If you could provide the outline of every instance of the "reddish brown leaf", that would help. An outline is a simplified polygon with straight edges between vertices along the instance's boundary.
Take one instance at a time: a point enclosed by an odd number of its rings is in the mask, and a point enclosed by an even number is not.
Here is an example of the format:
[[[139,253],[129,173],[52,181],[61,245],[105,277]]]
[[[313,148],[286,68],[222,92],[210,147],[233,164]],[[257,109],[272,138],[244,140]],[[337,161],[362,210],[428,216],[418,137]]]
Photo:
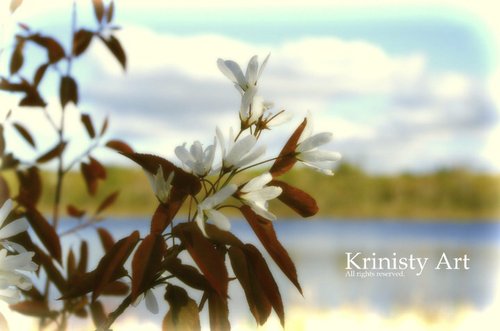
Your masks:
[[[284,182],[278,180],[274,180],[269,183],[269,185],[281,187],[283,191],[278,198],[278,199],[284,203],[296,212],[303,217],[309,217],[315,215],[319,209],[315,200],[315,199],[305,192],[299,189]]]
[[[49,61],[52,64],[57,62],[65,57],[65,53],[63,47],[54,39],[50,37],[43,36],[39,34],[34,34],[27,38],[28,39],[45,48],[47,52]]]
[[[98,179],[106,179],[106,171],[104,167],[100,162],[93,158],[89,157],[90,162],[88,163],[82,162],[80,166],[81,166],[81,171],[85,181],[88,191],[90,195],[95,195],[97,191],[98,183]]]
[[[17,73],[21,68],[24,62],[23,50],[24,46],[24,40],[18,40],[17,44],[11,57],[9,69],[10,69],[10,74],[13,75]]]
[[[115,1],[111,0],[106,13],[106,19],[107,23],[110,23],[112,20],[114,15],[115,5],[114,7],[114,2]]]
[[[33,88],[29,88],[31,89],[26,92],[26,96],[20,100],[19,105],[19,106],[26,107],[44,107],[47,105],[38,92],[38,91]]]
[[[100,136],[103,136],[106,132],[108,128],[109,124],[109,120],[108,117],[106,117],[102,125],[100,133]]]
[[[298,280],[295,266],[285,249],[278,240],[271,221],[261,217],[253,212],[251,208],[245,205],[240,208],[242,213],[269,254],[284,273],[302,294],[302,291]]]
[[[189,265],[182,264],[180,259],[176,258],[174,259],[170,259],[170,263],[165,264],[165,268],[178,279],[183,282],[187,285],[195,289],[202,290],[207,290],[210,286],[207,281],[205,277],[194,267]]]
[[[172,184],[178,190],[186,194],[196,195],[201,189],[201,185],[199,179],[195,176],[186,172],[165,159],[155,155],[134,153],[122,153],[122,154],[143,167],[148,172],[152,174],[156,174],[160,166],[162,167],[165,178],[173,171],[175,171],[175,173]]]
[[[80,55],[87,49],[91,42],[94,35],[94,33],[88,30],[84,29],[81,29],[74,33],[73,48],[72,53],[76,56]]]
[[[57,316],[57,312],[51,311],[46,301],[23,301],[16,304],[10,305],[9,308],[24,315],[36,317],[40,317],[51,318]]]
[[[280,292],[275,280],[265,260],[257,248],[252,245],[248,244],[245,247],[245,253],[249,265],[249,269],[253,272],[253,279],[258,282],[262,290],[262,292],[267,298],[277,314],[280,320],[282,327],[284,327],[285,321],[285,316],[283,304]]]
[[[263,325],[268,318],[271,312],[271,305],[268,299],[256,277],[256,270],[253,270],[247,262],[247,258],[242,250],[237,247],[230,247],[228,250],[232,268],[245,293],[245,294],[249,308],[256,321],[259,325]]]
[[[37,88],[44,76],[49,66],[49,63],[47,63],[38,67],[38,68],[35,73],[34,77],[33,82],[34,87]]]
[[[61,246],[60,242],[59,237],[54,229],[40,212],[34,208],[28,208],[26,212],[26,216],[31,226],[52,257],[56,259],[61,264]]]
[[[80,251],[79,262],[77,268],[77,269],[79,273],[83,273],[86,272],[87,268],[88,260],[88,246],[87,241],[83,240],[80,245]]]
[[[72,77],[68,76],[63,76],[62,78],[61,76],[60,87],[60,101],[61,105],[63,108],[70,102],[74,103],[76,106],[78,103],[78,86],[76,82]]]
[[[168,284],[166,292],[165,298],[169,304],[170,308],[163,321],[162,326],[162,330],[175,331],[196,331],[201,330],[201,326],[199,316],[198,307],[195,301],[188,296],[186,291],[180,287]]]
[[[72,249],[70,249],[68,254],[67,256],[67,260],[66,265],[68,277],[69,278],[75,273],[76,269],[76,262],[74,254]]]
[[[271,168],[270,171],[273,177],[277,177],[289,171],[293,167],[296,162],[295,154],[295,150],[299,139],[302,134],[307,123],[307,119],[305,119],[294,132],[285,145],[281,151],[278,157]]]
[[[119,194],[119,191],[115,191],[108,195],[101,203],[98,207],[96,211],[96,215],[100,214],[102,212],[106,209],[110,207],[116,200]]]
[[[152,233],[163,233],[169,224],[170,225],[172,221],[182,206],[185,199],[185,196],[181,194],[177,191],[173,189],[170,200],[166,204],[160,203],[152,217],[150,231]]]
[[[107,38],[100,36],[100,38],[119,62],[125,71],[126,67],[127,58],[126,60],[126,54],[121,45],[121,44],[117,38],[113,36],[110,36]]]
[[[91,118],[89,114],[81,114],[81,121],[85,127],[86,130],[90,138],[95,138],[96,134],[95,131]]]
[[[98,227],[97,230],[101,243],[105,252],[109,252],[114,245],[115,245],[115,241],[111,235],[106,229]]]
[[[132,261],[132,283],[131,300],[134,301],[139,294],[150,288],[156,276],[163,254],[163,237],[159,234],[150,234],[141,242],[136,251]]]
[[[67,289],[67,283],[61,273],[56,267],[53,262],[51,257],[33,244],[31,249],[35,252],[35,257],[37,258],[37,262],[43,267],[49,278],[52,284],[54,284],[60,293],[64,293]]]
[[[4,170],[15,168],[20,164],[20,161],[14,157],[12,153],[10,153],[3,155],[3,157],[1,159],[1,164],[0,168]]]
[[[38,163],[44,163],[49,161],[55,158],[60,156],[66,148],[67,142],[63,142],[59,143],[48,151],[36,159],[37,164]]]
[[[18,179],[19,185],[19,193],[17,199],[19,203],[25,206],[30,207],[36,205],[39,200],[41,196],[42,190],[42,184],[38,168],[33,166],[23,171],[19,170],[16,173]],[[6,161],[4,158],[4,163]]]
[[[209,315],[210,329],[212,331],[230,331],[229,313],[227,300],[220,297],[213,291],[209,291],[208,296]]]
[[[123,282],[117,281],[115,281],[110,283],[105,286],[102,292],[103,295],[112,296],[123,296],[129,293],[129,286]]]
[[[227,297],[228,283],[228,275],[224,259],[210,241],[204,237],[197,225],[193,222],[185,223],[175,227],[172,232],[172,234],[180,239],[187,249],[190,255],[205,276],[207,280],[215,291],[224,299]]]
[[[120,140],[111,140],[106,143],[106,145],[107,147],[112,149],[118,152],[126,154],[130,153],[134,153],[132,148],[127,144],[124,142]]]
[[[84,216],[86,212],[85,211],[85,210],[78,209],[78,208],[72,205],[68,205],[66,209],[68,214],[69,215],[76,218],[80,218]]]
[[[93,302],[102,292],[107,285],[121,276],[121,272],[124,264],[139,240],[139,231],[134,231],[131,235],[118,241],[100,261],[96,269],[96,275],[94,287],[94,291],[92,295]]]
[[[14,125],[13,126],[16,130],[25,140],[27,142],[34,148],[36,148],[36,145],[34,140],[32,136],[29,132],[24,126],[17,122],[12,124]]]
[[[91,0],[93,1],[93,5],[95,16],[99,24],[100,23],[101,23],[104,16],[104,5],[102,0]]]
[[[93,321],[95,326],[97,326],[101,325],[106,322],[107,318],[107,316],[105,312],[104,307],[100,301],[95,301],[90,304],[90,310],[92,318]]]

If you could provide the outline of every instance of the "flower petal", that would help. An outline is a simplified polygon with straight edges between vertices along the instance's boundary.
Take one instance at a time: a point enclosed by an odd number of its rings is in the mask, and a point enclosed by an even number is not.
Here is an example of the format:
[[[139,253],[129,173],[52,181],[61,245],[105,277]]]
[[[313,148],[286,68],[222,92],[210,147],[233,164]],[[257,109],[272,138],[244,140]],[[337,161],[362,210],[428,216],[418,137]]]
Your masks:
[[[272,186],[268,186],[263,188],[246,193],[242,194],[241,197],[242,198],[246,200],[254,201],[264,201],[271,200],[277,197],[282,193],[282,189],[280,187]]]
[[[226,216],[220,212],[214,209],[207,209],[206,212],[208,219],[213,222],[213,224],[223,231],[229,231],[231,226],[230,222]]]
[[[3,205],[0,210],[0,227],[2,226],[5,220],[12,210],[13,206],[13,202],[11,199],[7,199]]]
[[[200,203],[199,207],[205,210],[210,209],[224,201],[237,191],[237,185],[233,184],[229,184],[214,194],[214,195],[210,196]]]
[[[222,157],[224,160],[226,153],[225,145],[224,136],[222,132],[218,126],[216,126],[216,136],[219,141],[221,148]]]
[[[28,222],[25,218],[21,218],[10,223],[0,229],[0,239],[10,238],[11,237],[27,230],[29,226]]]
[[[154,314],[158,314],[159,311],[158,304],[157,300],[152,290],[148,290],[145,294],[145,301],[146,307],[150,312]]]
[[[267,209],[255,203],[251,202],[247,202],[247,203],[255,213],[262,217],[271,221],[272,221],[276,220],[276,216],[268,211]]]
[[[247,83],[242,71],[239,65],[235,62],[231,60],[226,60],[218,59],[217,64],[222,73],[232,81],[237,84],[244,90],[246,89],[247,85]]]
[[[256,84],[258,76],[258,56],[254,55],[250,60],[248,64],[245,77],[247,82],[248,86],[249,87]]]
[[[245,184],[240,191],[243,192],[248,192],[256,190],[261,188],[272,180],[272,175],[268,172],[265,173],[260,175],[252,179]]]
[[[301,152],[298,159],[302,160],[306,162],[333,162],[337,161],[341,159],[341,154],[337,152],[328,151],[320,150],[315,150],[311,151]]]
[[[330,132],[322,132],[305,139],[304,141],[299,144],[296,150],[298,152],[303,152],[311,150],[327,143],[331,141],[334,135]]]
[[[198,208],[198,213],[195,219],[195,221],[197,224],[203,235],[208,238],[205,228],[204,216],[203,211],[201,208]]]
[[[225,165],[230,167],[241,161],[242,158],[252,149],[256,142],[256,137],[249,135],[239,140],[232,146],[225,159]]]
[[[265,154],[266,150],[266,147],[262,145],[256,148],[250,153],[248,154],[238,162],[233,165],[237,168],[239,168],[247,165],[255,161]]]
[[[194,161],[194,160],[190,152],[189,152],[185,146],[185,144],[178,146],[175,149],[175,153],[176,155],[183,164],[188,163],[188,161]]]

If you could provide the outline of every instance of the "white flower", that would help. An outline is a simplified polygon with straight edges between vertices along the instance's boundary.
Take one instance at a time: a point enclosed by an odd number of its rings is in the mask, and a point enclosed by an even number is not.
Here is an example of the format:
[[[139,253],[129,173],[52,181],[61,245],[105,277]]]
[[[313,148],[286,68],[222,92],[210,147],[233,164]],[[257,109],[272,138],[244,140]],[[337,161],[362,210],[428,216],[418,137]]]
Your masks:
[[[156,174],[154,175],[148,172],[146,172],[147,175],[153,190],[157,198],[164,204],[168,199],[173,186],[172,187],[172,183],[174,175],[174,171],[171,172],[166,181],[164,176],[161,164],[158,169]]]
[[[257,214],[269,220],[275,220],[276,216],[268,211],[268,201],[278,197],[282,192],[281,187],[271,186],[264,187],[273,179],[270,173],[265,173],[252,179],[241,188],[239,196],[243,201],[246,204]]]
[[[255,87],[269,58],[270,54],[269,53],[259,68],[258,58],[257,54],[251,58],[249,62],[247,67],[246,74],[244,75],[239,65],[235,62],[231,60],[218,59],[217,62],[218,67],[222,73],[234,83],[236,87],[242,94],[249,89]]]
[[[25,231],[28,229],[28,221],[24,218],[18,219],[10,223],[5,226],[3,224],[12,210],[13,206],[12,200],[8,199],[4,204],[0,210],[0,242],[7,238],[11,237]]]
[[[158,306],[158,302],[154,294],[152,289],[150,289],[140,294],[132,304],[135,308],[144,298],[145,300],[146,307],[151,313],[155,314],[158,314],[159,310]]]
[[[35,252],[27,252],[7,255],[7,249],[0,249],[0,299],[5,301],[10,304],[19,301],[20,297],[19,289],[28,290],[32,288],[32,281],[25,275],[21,272],[31,272],[37,270],[37,265],[31,261]]]
[[[186,170],[191,171],[196,175],[200,177],[203,177],[210,173],[212,166],[215,154],[216,146],[216,140],[214,137],[214,144],[209,146],[203,150],[203,146],[199,141],[195,141],[191,146],[189,152],[184,144],[175,148],[175,154],[181,161]]]
[[[237,188],[236,184],[229,184],[213,195],[208,197],[198,205],[198,210],[195,221],[205,237],[209,237],[208,236],[205,229],[205,219],[212,222],[216,226],[220,229],[226,231],[230,230],[230,223],[227,217],[223,214],[214,208],[216,207],[236,192]]]
[[[21,272],[28,272],[37,270],[37,265],[31,261],[35,252],[28,252],[20,245],[4,240],[27,230],[28,226],[28,222],[24,218],[15,220],[5,226],[2,226],[12,210],[13,205],[12,200],[8,199],[0,209],[0,242],[1,246],[19,252],[18,254],[8,254],[8,250],[4,248],[0,248],[0,299],[5,301],[10,304],[15,303],[20,300],[20,294],[19,289],[28,290],[32,287],[32,281]]]
[[[226,146],[224,136],[219,128],[217,126],[216,132],[221,148],[223,161],[222,166],[223,169],[237,169],[247,165],[253,162],[262,156],[265,152],[265,146],[260,146],[254,149],[257,140],[254,136],[250,135],[236,141],[234,141],[234,135],[232,129],[230,129],[229,139]]]
[[[327,175],[333,175],[334,162],[341,159],[340,153],[328,151],[319,150],[318,147],[328,143],[332,140],[333,134],[329,132],[323,132],[312,135],[312,120],[310,112],[308,112],[306,126],[300,138],[296,149],[297,155],[297,159],[307,166],[311,167],[320,172]]]

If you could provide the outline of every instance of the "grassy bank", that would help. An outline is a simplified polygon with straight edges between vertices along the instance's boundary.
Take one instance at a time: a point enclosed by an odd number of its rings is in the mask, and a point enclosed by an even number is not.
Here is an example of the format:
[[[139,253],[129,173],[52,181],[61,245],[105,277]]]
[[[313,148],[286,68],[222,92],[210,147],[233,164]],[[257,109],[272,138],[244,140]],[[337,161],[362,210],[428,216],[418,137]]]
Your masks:
[[[500,208],[500,176],[475,173],[464,169],[443,170],[427,174],[403,174],[391,176],[368,175],[354,165],[342,164],[333,177],[326,177],[308,169],[298,169],[284,176],[283,179],[309,193],[315,197],[320,207],[319,217],[385,218],[436,219],[498,219]],[[98,201],[111,192],[121,188],[121,192],[117,202],[108,212],[109,215],[150,215],[156,206],[156,202],[144,173],[140,169],[110,168],[107,181],[96,198],[88,198],[81,175],[77,172],[69,173],[63,196],[64,202],[86,207],[96,206]],[[55,177],[53,173],[45,172],[43,178],[45,184],[41,207],[47,213],[50,209],[50,198],[54,189]],[[294,217],[294,213],[278,201],[270,207],[279,215],[285,217]],[[13,174],[6,173],[6,177],[11,185],[12,191],[15,192]]]

